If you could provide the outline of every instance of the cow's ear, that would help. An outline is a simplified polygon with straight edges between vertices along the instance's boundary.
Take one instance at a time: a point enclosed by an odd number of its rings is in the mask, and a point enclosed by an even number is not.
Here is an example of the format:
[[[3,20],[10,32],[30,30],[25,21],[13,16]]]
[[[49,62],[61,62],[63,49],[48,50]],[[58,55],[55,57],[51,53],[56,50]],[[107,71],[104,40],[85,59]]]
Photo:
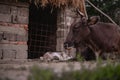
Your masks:
[[[87,24],[87,18],[86,17],[82,17],[82,22],[84,25]]]
[[[100,17],[98,16],[94,16],[90,17],[90,19],[88,21],[88,25],[92,25],[98,23],[96,22],[100,21]]]

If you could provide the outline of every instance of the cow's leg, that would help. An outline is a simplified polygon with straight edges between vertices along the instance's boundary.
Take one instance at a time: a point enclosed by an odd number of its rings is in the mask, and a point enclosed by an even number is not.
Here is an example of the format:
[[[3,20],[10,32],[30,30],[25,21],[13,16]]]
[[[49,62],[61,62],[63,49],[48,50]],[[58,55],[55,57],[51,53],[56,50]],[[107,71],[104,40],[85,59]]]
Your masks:
[[[91,49],[88,47],[86,48],[81,52],[81,57],[82,55],[85,59],[85,60],[89,61],[87,60],[95,60],[96,58],[95,54],[92,49]]]
[[[77,54],[78,56],[81,52],[81,51],[79,47],[76,47],[76,53],[75,58],[77,58]]]
[[[95,51],[96,60],[98,61],[99,59],[99,55],[101,54],[101,50],[97,51]]]

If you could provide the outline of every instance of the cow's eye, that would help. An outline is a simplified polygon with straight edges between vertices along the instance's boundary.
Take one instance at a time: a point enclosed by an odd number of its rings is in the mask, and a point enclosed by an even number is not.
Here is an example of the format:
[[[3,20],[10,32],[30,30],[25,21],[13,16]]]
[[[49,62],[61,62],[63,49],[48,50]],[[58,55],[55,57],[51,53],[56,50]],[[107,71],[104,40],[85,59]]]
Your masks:
[[[78,32],[80,27],[78,26],[79,27],[75,27],[73,28],[73,32]]]
[[[78,29],[80,27],[77,23],[74,27],[74,29]]]

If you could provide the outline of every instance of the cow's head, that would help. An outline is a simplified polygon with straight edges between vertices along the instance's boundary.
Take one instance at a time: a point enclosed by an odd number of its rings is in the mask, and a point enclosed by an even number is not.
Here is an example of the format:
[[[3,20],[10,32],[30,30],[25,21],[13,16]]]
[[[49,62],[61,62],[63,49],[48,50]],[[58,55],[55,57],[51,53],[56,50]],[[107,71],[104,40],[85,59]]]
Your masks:
[[[86,39],[90,33],[90,25],[92,25],[96,24],[99,19],[99,17],[98,16],[94,16],[89,19],[85,19],[87,18],[83,17],[78,21],[74,21],[72,25],[71,24],[70,29],[65,42],[64,45],[65,49],[66,48],[73,46],[76,46],[74,45],[78,44]]]

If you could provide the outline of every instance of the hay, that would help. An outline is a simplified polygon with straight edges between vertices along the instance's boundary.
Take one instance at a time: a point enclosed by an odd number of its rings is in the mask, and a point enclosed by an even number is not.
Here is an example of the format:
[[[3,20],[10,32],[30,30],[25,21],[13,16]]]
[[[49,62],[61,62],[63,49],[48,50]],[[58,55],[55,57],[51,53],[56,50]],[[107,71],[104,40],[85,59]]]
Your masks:
[[[4,0],[6,1],[19,2],[19,1],[22,2],[32,2],[33,1],[36,5],[40,5],[44,7],[45,6],[48,4],[50,4],[56,7],[60,7],[65,6],[65,7],[68,6],[72,6],[76,8],[79,7],[83,7],[83,4],[84,0]]]
[[[76,8],[78,8],[81,12],[85,14],[86,18],[87,16],[85,5],[85,0],[34,0],[34,2],[36,5],[40,5],[40,6],[44,7],[49,4],[53,6],[53,7],[62,8],[69,7],[70,6]]]
[[[25,2],[29,3],[33,2],[37,5],[43,6],[44,7],[48,4],[50,4],[55,7],[60,7],[58,8],[65,6],[63,7],[70,6],[71,6],[75,8],[83,8],[84,0],[4,0],[4,2]]]
[[[69,6],[76,8],[80,8],[79,9],[82,13],[86,14],[85,9],[86,11],[85,6],[85,0],[3,0],[3,2],[22,2],[33,3],[37,6],[45,7],[46,6],[49,4],[53,7],[60,8],[70,7]]]
[[[48,4],[52,4],[52,5],[57,7],[68,6],[72,6],[76,8],[81,6],[83,4],[82,1],[84,0],[36,0],[33,2],[38,3],[39,6],[39,2],[42,6],[44,6]]]

